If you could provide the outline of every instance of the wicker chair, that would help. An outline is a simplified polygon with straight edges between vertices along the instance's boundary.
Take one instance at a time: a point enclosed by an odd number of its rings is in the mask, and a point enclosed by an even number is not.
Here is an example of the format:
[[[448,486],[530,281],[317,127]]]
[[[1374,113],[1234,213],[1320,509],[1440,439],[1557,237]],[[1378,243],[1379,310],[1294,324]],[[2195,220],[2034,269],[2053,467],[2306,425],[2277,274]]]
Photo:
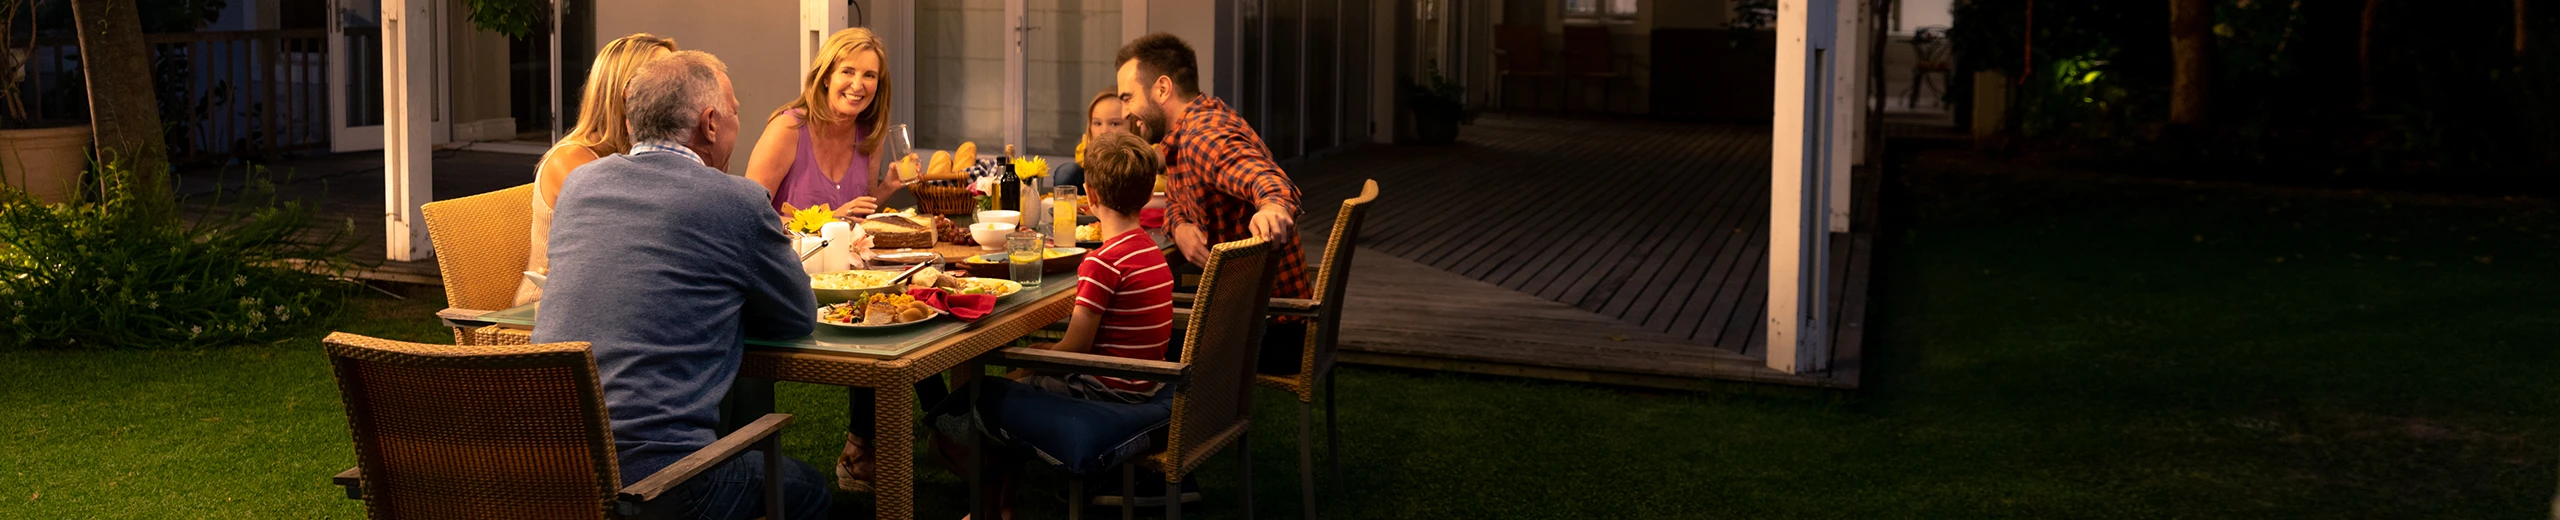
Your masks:
[[[482,194],[425,204],[420,208],[428,227],[448,305],[458,310],[494,311],[514,306],[514,296],[526,267],[529,253],[530,205],[535,194],[533,183]],[[456,345],[520,345],[530,343],[529,332],[492,326],[476,328],[453,327]]]
[[[424,345],[335,332],[324,340],[352,430],[359,465],[334,477],[350,499],[364,499],[368,518],[618,518],[636,514],[639,507],[705,470],[753,448],[765,450],[767,518],[781,518],[778,432],[792,417],[773,413],[631,486],[622,485],[612,434],[588,344],[581,342],[489,347]]]
[[[1245,518],[1251,518],[1252,473],[1248,445],[1252,406],[1251,395],[1256,355],[1266,323],[1258,303],[1269,300],[1275,261],[1269,242],[1256,238],[1214,245],[1182,334],[1181,363],[1175,363],[1021,348],[1002,349],[993,364],[1177,383],[1161,451],[1138,454],[1120,464],[1123,490],[1136,490],[1135,470],[1139,465],[1166,475],[1166,497],[1179,496],[1182,478],[1231,444],[1243,464],[1239,490]],[[1070,517],[1079,517],[1085,504],[1081,480],[1070,480]],[[1167,500],[1167,519],[1180,519],[1180,500]],[[1123,518],[1134,515],[1134,501],[1123,501]]]
[[[1299,428],[1302,496],[1307,517],[1314,518],[1316,510],[1312,458],[1312,406],[1319,380],[1324,389],[1329,465],[1336,483],[1342,482],[1339,458],[1338,426],[1335,422],[1334,384],[1332,375],[1342,309],[1347,289],[1353,254],[1367,207],[1379,194],[1375,180],[1366,180],[1360,195],[1344,201],[1335,221],[1316,279],[1311,299],[1271,298],[1267,313],[1272,316],[1289,316],[1303,318],[1307,327],[1298,372],[1288,375],[1256,374],[1255,381],[1258,385],[1292,393],[1300,402]],[[1177,304],[1176,313],[1178,317],[1192,311]],[[1177,302],[1190,296],[1177,293]]]
[[[1290,375],[1256,374],[1256,384],[1291,393],[1300,401],[1299,430],[1302,495],[1307,519],[1316,517],[1312,455],[1311,408],[1318,382],[1322,382],[1327,430],[1328,462],[1336,484],[1342,483],[1339,457],[1338,429],[1335,412],[1333,368],[1342,309],[1357,237],[1368,206],[1378,195],[1378,186],[1375,180],[1367,180],[1359,196],[1342,202],[1317,273],[1311,300],[1273,299],[1270,314],[1306,317],[1307,330],[1298,373]]]

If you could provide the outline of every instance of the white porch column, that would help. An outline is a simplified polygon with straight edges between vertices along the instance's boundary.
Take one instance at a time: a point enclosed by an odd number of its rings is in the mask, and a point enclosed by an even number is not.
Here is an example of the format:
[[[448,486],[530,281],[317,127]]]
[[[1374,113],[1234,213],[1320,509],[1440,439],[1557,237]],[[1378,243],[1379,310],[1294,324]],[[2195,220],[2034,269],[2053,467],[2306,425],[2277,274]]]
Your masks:
[[[1829,359],[1824,294],[1827,254],[1829,180],[1837,128],[1833,102],[1836,21],[1834,17],[1840,0],[1780,0],[1777,15],[1777,51],[1772,150],[1772,191],[1768,305],[1767,366],[1786,373],[1800,373],[1823,370]]]
[[[420,207],[433,199],[431,158],[435,107],[432,53],[437,29],[432,0],[386,0],[382,3],[384,122],[384,154],[386,258],[393,261],[421,261],[432,257],[433,253]]]

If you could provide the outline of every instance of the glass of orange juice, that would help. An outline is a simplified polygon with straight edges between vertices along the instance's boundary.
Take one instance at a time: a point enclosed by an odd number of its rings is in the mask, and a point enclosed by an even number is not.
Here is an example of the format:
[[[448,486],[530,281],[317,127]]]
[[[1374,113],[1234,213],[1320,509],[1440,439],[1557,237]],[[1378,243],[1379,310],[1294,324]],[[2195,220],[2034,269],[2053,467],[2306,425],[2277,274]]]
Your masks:
[[[1072,247],[1075,241],[1077,222],[1077,200],[1079,196],[1079,188],[1073,185],[1061,185],[1053,188],[1052,203],[1053,219],[1051,237],[1058,247]]]

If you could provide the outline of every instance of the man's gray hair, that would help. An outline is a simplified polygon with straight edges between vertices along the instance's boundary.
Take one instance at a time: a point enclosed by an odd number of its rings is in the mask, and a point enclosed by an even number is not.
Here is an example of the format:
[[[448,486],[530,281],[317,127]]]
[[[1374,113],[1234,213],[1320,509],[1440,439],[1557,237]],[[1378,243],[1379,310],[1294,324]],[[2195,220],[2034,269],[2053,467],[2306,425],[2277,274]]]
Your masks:
[[[692,138],[704,109],[725,109],[717,75],[726,73],[725,64],[710,54],[701,51],[690,50],[675,52],[644,64],[624,89],[627,111],[626,118],[633,143],[660,140],[684,143]]]

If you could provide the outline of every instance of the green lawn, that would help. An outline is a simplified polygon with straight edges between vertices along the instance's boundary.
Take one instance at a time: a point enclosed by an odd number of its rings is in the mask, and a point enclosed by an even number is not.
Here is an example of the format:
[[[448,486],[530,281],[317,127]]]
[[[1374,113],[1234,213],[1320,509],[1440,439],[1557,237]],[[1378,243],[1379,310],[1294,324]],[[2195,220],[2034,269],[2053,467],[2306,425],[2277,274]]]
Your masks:
[[[2038,172],[2011,172],[1945,154],[1923,154],[1897,176],[1876,273],[1865,390],[1839,399],[1661,393],[1543,382],[1354,368],[1342,374],[1348,494],[1323,490],[1333,518],[1873,518],[1877,517],[2528,518],[2547,514],[2560,462],[2560,340],[2560,221],[2546,201],[2474,200],[2165,183]],[[0,518],[347,518],[361,515],[325,478],[352,463],[343,415],[315,340],[194,352],[0,352]],[[1254,453],[1259,514],[1297,517],[1293,405],[1265,393]],[[780,407],[800,419],[785,435],[790,456],[825,465],[841,442],[843,391],[785,384]],[[405,340],[450,341],[427,315],[442,303],[430,293],[402,302],[371,296],[357,303],[340,329]],[[944,472],[925,470],[924,518],[957,518],[966,488]],[[1232,518],[1237,467],[1231,459],[1206,469],[1204,518]],[[1043,497],[1055,477],[1037,477],[1022,498],[1028,518],[1056,518],[1063,510]],[[839,517],[868,518],[868,498],[841,495]]]

